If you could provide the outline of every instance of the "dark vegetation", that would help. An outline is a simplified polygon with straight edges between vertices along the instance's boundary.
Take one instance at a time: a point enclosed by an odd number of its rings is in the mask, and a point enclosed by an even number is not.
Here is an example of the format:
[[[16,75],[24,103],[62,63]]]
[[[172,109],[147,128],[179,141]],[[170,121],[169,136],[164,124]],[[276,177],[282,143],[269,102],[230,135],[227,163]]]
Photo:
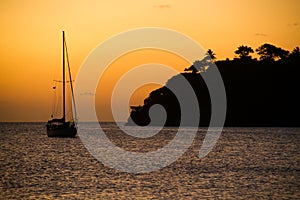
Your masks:
[[[208,126],[210,121],[211,107],[209,92],[203,78],[210,69],[216,66],[210,64],[215,63],[223,79],[225,87],[227,99],[227,110],[225,126],[250,126],[254,127],[263,126],[292,126],[290,127],[300,126],[300,94],[300,51],[298,46],[291,52],[270,44],[264,44],[256,49],[259,59],[252,59],[251,54],[255,52],[251,47],[241,46],[234,52],[238,57],[233,60],[215,61],[215,55],[210,49],[202,60],[193,62],[195,63],[184,71],[188,71],[182,74],[190,83],[196,94],[198,99],[200,110],[200,118],[199,126]],[[175,95],[167,88],[170,86],[180,88],[177,75],[168,80],[165,86],[151,92],[148,98],[144,99],[144,105],[140,106],[132,106],[131,116],[128,120],[128,125],[134,125],[133,121],[139,125],[144,126],[150,123],[150,118],[148,114],[149,108],[155,104],[160,104],[165,108],[167,115],[166,126],[179,126],[181,113],[179,104]]]

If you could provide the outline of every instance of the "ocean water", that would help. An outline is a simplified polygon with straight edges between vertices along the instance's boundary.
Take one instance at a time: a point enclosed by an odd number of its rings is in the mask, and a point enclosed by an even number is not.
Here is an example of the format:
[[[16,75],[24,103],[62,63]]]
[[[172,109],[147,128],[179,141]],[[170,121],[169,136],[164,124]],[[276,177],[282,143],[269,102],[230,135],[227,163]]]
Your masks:
[[[206,157],[201,159],[197,158],[205,133],[205,128],[200,128],[194,141],[186,153],[181,156],[176,162],[160,170],[142,174],[132,174],[118,171],[105,166],[94,158],[86,149],[79,138],[48,138],[46,132],[44,123],[0,123],[0,199],[300,199],[300,128],[225,128],[215,147]],[[105,123],[104,125],[107,136],[118,146],[127,150],[139,152],[151,151],[162,147],[172,140],[176,132],[176,128],[165,128],[162,133],[150,138],[142,139],[136,139],[126,136],[112,123]]]

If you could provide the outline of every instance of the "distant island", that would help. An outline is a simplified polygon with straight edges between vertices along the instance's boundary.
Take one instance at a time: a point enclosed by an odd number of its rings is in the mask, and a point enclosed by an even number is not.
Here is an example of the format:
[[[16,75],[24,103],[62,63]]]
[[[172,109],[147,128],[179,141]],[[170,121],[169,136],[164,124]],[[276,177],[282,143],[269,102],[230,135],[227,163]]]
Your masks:
[[[235,53],[238,56],[232,60],[215,61],[216,57],[212,50],[207,50],[207,55],[201,60],[195,61],[193,65],[185,69],[186,72],[181,73],[189,82],[193,88],[198,99],[201,117],[199,122],[199,126],[208,126],[211,118],[211,105],[209,93],[203,77],[211,68],[209,63],[213,62],[218,69],[223,79],[225,87],[227,99],[227,111],[226,115],[225,126],[252,127],[300,127],[300,51],[298,46],[291,52],[287,51],[270,44],[264,44],[255,50],[259,56],[259,59],[252,59],[250,54],[254,52],[252,48],[247,46],[239,46]],[[131,106],[131,112],[126,125],[136,125],[145,126],[150,123],[149,110],[152,105],[159,104],[165,108],[167,115],[165,126],[180,126],[180,106],[175,96],[168,88],[170,85],[177,87],[178,74],[167,81],[166,85],[156,90],[152,91],[144,101],[144,105],[135,106]],[[155,121],[150,124],[155,125]]]

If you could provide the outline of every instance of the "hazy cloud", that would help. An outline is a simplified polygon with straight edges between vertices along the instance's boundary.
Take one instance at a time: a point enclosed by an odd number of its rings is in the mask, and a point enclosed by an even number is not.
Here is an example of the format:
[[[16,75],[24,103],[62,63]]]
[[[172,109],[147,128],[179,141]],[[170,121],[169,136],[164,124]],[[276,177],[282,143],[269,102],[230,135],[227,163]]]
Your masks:
[[[288,23],[287,26],[291,28],[299,28],[300,27],[300,23],[297,21],[293,21],[295,22]]]
[[[167,4],[161,4],[159,5],[154,5],[155,8],[166,9],[171,8],[171,5]]]
[[[260,33],[256,33],[255,36],[257,36],[266,37],[267,35],[268,34]]]

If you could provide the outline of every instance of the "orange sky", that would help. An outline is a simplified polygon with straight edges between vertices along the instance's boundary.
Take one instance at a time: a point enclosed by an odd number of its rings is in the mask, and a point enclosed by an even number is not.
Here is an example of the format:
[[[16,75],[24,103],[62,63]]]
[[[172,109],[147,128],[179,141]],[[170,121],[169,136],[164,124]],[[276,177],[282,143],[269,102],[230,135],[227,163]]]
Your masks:
[[[300,0],[254,0],[250,1],[226,0],[148,0],[142,1],[138,0],[122,1],[117,0],[103,1],[62,1],[56,0],[48,1],[30,0],[26,1],[8,0],[2,0],[0,4],[0,43],[1,47],[0,66],[0,121],[47,121],[51,113],[52,83],[54,74],[61,65],[61,30],[66,31],[69,54],[74,77],[81,64],[91,51],[101,42],[116,34],[128,30],[141,27],[161,27],[176,30],[193,38],[205,48],[210,48],[215,52],[218,59],[233,58],[235,49],[240,45],[248,45],[255,49],[260,45],[267,42],[288,50],[300,45]],[[179,59],[177,63],[170,63],[170,57],[164,55],[164,60],[157,60],[161,56],[153,56],[150,51],[148,55],[158,62],[169,64],[176,68],[185,62]],[[114,63],[123,66],[124,62],[131,64],[139,63],[132,54],[128,63],[129,57]],[[138,104],[148,95],[140,93],[132,102]],[[105,111],[103,120],[111,120],[110,116]]]

